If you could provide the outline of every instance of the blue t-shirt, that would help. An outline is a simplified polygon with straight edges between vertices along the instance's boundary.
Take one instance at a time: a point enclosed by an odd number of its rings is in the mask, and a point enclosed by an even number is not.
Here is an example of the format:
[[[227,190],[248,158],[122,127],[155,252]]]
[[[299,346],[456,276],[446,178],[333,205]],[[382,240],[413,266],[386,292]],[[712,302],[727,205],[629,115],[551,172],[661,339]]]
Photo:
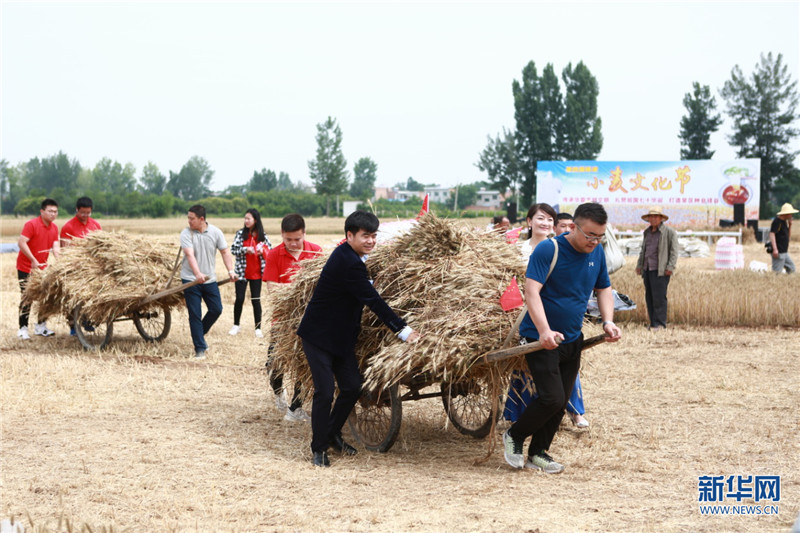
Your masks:
[[[540,294],[550,329],[562,333],[565,337],[564,342],[573,342],[579,338],[588,301],[593,289],[602,289],[610,287],[610,283],[603,248],[598,244],[592,252],[587,254],[576,251],[569,243],[564,234],[556,237],[559,248],[557,263],[548,279],[547,276],[554,253],[554,243],[549,240],[539,243],[530,256],[526,273],[526,277],[543,284]],[[520,326],[520,336],[538,339],[539,335],[529,314],[527,312]]]

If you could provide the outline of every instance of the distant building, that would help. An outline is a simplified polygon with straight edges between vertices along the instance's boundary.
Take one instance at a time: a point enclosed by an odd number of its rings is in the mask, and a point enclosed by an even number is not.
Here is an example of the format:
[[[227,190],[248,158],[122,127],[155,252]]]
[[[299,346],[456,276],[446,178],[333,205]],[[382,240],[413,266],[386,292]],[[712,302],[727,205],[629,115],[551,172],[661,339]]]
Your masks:
[[[395,200],[395,195],[396,189],[392,187],[376,186],[373,200],[386,199],[391,200]]]
[[[395,193],[395,198],[399,201],[406,201],[407,199],[415,197],[420,199],[424,199],[425,193],[422,191],[417,191],[397,190]]]
[[[499,191],[491,190],[487,190],[482,187],[477,193],[476,201],[475,205],[481,208],[496,210],[504,209],[504,196]]]
[[[449,202],[452,196],[453,189],[446,187],[425,187],[424,192],[429,195],[429,199],[431,202],[444,203]]]

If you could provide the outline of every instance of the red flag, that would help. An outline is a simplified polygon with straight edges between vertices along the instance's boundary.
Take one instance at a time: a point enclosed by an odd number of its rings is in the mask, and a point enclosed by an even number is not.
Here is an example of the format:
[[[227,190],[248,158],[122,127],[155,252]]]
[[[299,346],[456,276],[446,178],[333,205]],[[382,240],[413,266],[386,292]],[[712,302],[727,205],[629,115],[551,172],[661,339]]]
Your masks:
[[[505,312],[522,307],[524,303],[522,295],[516,280],[516,276],[514,276],[500,298],[500,305]]]
[[[417,220],[419,219],[429,212],[429,195],[427,194],[426,193],[423,203],[422,207],[419,213],[416,218]]]

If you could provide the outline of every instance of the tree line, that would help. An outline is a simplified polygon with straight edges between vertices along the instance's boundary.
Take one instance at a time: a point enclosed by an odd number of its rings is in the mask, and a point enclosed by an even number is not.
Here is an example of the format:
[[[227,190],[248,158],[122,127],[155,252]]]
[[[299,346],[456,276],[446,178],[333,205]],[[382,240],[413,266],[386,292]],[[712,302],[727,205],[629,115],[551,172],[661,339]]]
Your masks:
[[[488,181],[496,188],[519,190],[522,206],[532,203],[536,190],[536,162],[547,160],[595,160],[603,147],[602,122],[597,112],[598,83],[586,65],[580,62],[573,68],[571,63],[562,71],[560,82],[551,63],[547,64],[540,75],[532,60],[523,68],[521,80],[513,80],[515,130],[504,130],[494,137],[489,136],[486,148],[480,153],[476,166],[487,174]],[[761,216],[772,216],[783,202],[800,203],[800,170],[793,164],[800,152],[791,149],[800,132],[794,126],[798,118],[798,101],[797,80],[792,80],[781,54],[774,56],[771,52],[762,56],[748,77],[737,64],[719,92],[726,105],[725,111],[732,124],[733,133],[727,139],[739,158],[759,158],[761,162]],[[715,152],[710,145],[710,137],[724,122],[716,110],[716,101],[709,86],[695,81],[683,100],[686,113],[679,122],[680,159],[710,159]]]
[[[192,156],[178,172],[169,171],[167,176],[153,162],[148,162],[138,175],[134,166],[103,158],[92,168],[86,168],[63,152],[42,158],[36,157],[12,167],[6,160],[0,161],[0,207],[4,214],[37,215],[42,198],[50,196],[69,209],[81,195],[92,197],[96,214],[129,217],[161,217],[184,214],[191,205],[200,202],[213,215],[241,215],[247,208],[256,207],[265,217],[280,217],[293,211],[308,216],[331,215],[331,198],[336,197],[334,212],[339,214],[341,202],[348,200],[367,201],[374,196],[378,165],[369,157],[360,157],[353,167],[354,179],[350,183],[347,161],[341,151],[342,131],[334,118],[329,118],[318,125],[316,158],[308,162],[310,176],[315,188],[291,180],[287,173],[264,168],[254,171],[252,176],[244,185],[232,185],[219,192],[212,192],[211,188],[214,172],[207,160],[199,156]],[[480,182],[461,187],[457,202],[437,205],[437,212],[450,216],[475,201],[478,188],[487,184]],[[386,214],[402,216],[410,209],[418,208],[413,200],[400,205],[386,200],[379,200],[372,207]],[[397,188],[418,191],[424,190],[425,185],[410,177],[406,182],[397,183]]]
[[[360,157],[353,166],[353,181],[341,147],[343,133],[335,118],[329,117],[317,126],[315,157],[307,162],[313,188],[291,180],[287,173],[264,168],[254,171],[248,182],[214,193],[210,190],[214,172],[205,158],[194,156],[177,172],[163,173],[152,161],[146,164],[137,178],[135,166],[104,158],[93,168],[85,168],[62,152],[10,166],[6,160],[0,161],[0,208],[3,213],[36,214],[42,197],[54,197],[63,205],[72,205],[78,196],[92,196],[97,212],[108,215],[161,217],[184,213],[192,203],[202,202],[211,214],[240,214],[249,207],[257,207],[264,216],[280,216],[293,211],[308,216],[329,215],[343,199],[366,201],[374,196],[378,165],[369,157]],[[532,60],[523,68],[521,79],[513,82],[515,128],[490,137],[476,164],[488,179],[459,187],[456,197],[437,207],[441,213],[460,212],[475,199],[479,186],[518,192],[521,206],[533,204],[536,193],[536,165],[539,160],[595,160],[603,147],[602,121],[598,114],[599,84],[585,63],[568,64],[558,77],[552,64],[547,64],[540,74]],[[737,64],[718,94],[724,99],[733,132],[727,139],[740,158],[761,158],[761,213],[770,217],[784,201],[800,205],[800,171],[793,164],[799,152],[791,149],[800,132],[796,128],[798,99],[797,84],[791,77],[781,55],[765,54],[748,77]],[[711,159],[710,137],[723,123],[709,86],[695,81],[682,101],[687,113],[679,120],[680,159]],[[396,186],[410,190],[423,190],[425,185],[410,177]],[[403,211],[384,201],[387,211]]]

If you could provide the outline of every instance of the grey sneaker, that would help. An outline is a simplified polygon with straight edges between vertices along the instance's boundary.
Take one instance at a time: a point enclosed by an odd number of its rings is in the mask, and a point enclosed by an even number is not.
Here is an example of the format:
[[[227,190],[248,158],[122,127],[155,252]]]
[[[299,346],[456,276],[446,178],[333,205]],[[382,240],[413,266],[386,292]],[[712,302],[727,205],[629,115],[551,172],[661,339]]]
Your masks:
[[[302,408],[298,408],[293,411],[291,410],[287,410],[283,420],[294,422],[310,422],[311,418]]]
[[[525,459],[523,453],[523,447],[524,441],[514,439],[509,433],[508,429],[503,433],[504,457],[507,463],[512,467],[518,469],[525,467]]]
[[[204,350],[197,350],[195,356],[195,360],[202,360],[206,359],[206,351]]]
[[[27,326],[22,326],[18,331],[18,337],[23,340],[30,340],[31,338]]]
[[[529,456],[524,468],[537,469],[549,474],[555,474],[563,472],[565,468],[563,465],[557,462],[545,452],[542,451],[532,456]]]

